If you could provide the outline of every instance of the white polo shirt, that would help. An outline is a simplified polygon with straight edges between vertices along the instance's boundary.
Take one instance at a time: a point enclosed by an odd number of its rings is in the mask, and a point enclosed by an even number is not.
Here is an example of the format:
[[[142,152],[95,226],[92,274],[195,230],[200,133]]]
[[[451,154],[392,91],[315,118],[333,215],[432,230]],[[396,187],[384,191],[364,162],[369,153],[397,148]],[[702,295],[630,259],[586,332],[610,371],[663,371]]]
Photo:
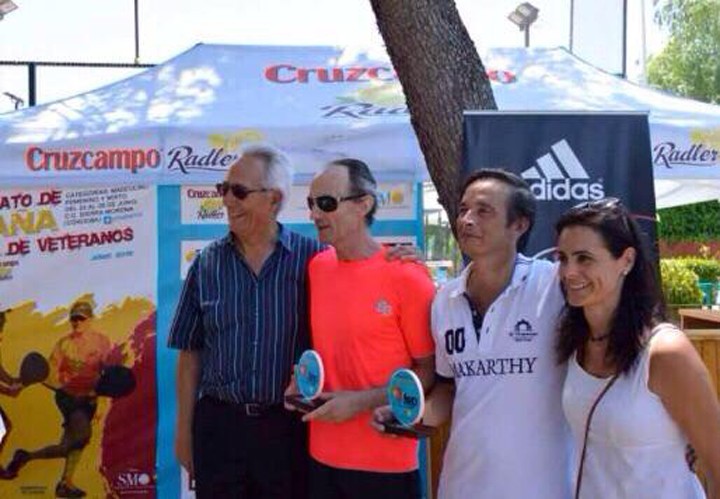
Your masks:
[[[557,277],[556,267],[551,263],[518,255],[510,284],[491,305],[483,319],[481,329],[476,331],[469,302],[465,295],[467,279],[472,265],[438,292],[432,305],[432,329],[436,344],[436,370],[441,376],[454,378],[456,387],[450,437],[445,453],[439,488],[439,499],[489,498],[494,499],[563,499],[571,496],[569,461],[571,439],[562,411],[561,396],[566,367],[557,365],[555,350],[556,323],[564,302]]]

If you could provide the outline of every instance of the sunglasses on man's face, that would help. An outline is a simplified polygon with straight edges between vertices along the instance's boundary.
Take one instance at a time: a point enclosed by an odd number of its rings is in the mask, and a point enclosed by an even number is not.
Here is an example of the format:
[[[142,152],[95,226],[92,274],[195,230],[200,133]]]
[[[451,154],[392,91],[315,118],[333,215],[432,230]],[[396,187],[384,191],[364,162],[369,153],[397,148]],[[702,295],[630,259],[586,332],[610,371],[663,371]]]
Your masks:
[[[70,319],[71,322],[83,322],[87,320],[87,318],[83,316],[78,315],[76,316],[71,316]]]
[[[316,205],[322,212],[333,212],[337,210],[340,202],[357,199],[364,197],[366,193],[337,198],[329,195],[325,195],[314,197],[307,197],[307,203],[308,207],[311,212]]]
[[[265,188],[257,189],[250,189],[241,184],[237,183],[231,183],[226,181],[221,183],[216,184],[217,191],[220,195],[224,197],[229,191],[232,192],[233,196],[239,200],[243,200],[248,197],[251,193],[260,192],[265,192],[269,190]]]

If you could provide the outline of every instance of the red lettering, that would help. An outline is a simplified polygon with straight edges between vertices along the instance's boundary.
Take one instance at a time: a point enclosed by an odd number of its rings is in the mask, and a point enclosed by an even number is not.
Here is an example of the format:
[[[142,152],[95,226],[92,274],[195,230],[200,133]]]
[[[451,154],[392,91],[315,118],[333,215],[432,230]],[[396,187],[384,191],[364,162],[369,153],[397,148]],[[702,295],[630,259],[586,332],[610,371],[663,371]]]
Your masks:
[[[358,67],[351,67],[346,69],[346,81],[351,82],[364,81],[368,81],[359,79],[365,74],[366,68]]]
[[[60,170],[67,170],[68,164],[68,154],[65,150],[61,152],[51,153],[48,155],[54,158],[55,169]]]
[[[85,151],[83,154],[82,159],[82,164],[84,169],[93,169],[92,160],[93,156],[94,156],[93,152],[89,151]]]
[[[80,161],[82,157],[83,156],[82,151],[71,151],[70,156],[71,162],[70,160],[70,165],[69,169],[74,170],[79,170],[80,168]]]
[[[143,150],[133,150],[132,153],[132,170],[134,174],[137,170],[137,169],[145,166],[145,154]]]
[[[387,67],[375,67],[367,69],[368,78],[383,81],[392,81],[396,79],[396,75],[392,69]],[[380,72],[390,73],[390,76],[386,77],[380,76]]]
[[[158,150],[154,149],[150,149],[147,153],[146,160],[148,166],[152,168],[156,168],[160,162],[160,154]]]
[[[160,152],[156,149],[102,149],[97,151],[81,149],[58,150],[52,151],[43,149],[37,146],[31,146],[26,149],[24,156],[26,167],[32,171],[51,170],[59,171],[74,170],[127,169],[135,173],[140,169],[147,167],[156,168],[161,162]]]
[[[25,161],[26,165],[30,170],[34,171],[38,171],[42,169],[47,169],[47,165],[40,161],[40,163],[36,163],[36,159],[39,155],[42,159],[42,151],[39,147],[31,146],[26,150],[25,155]]]
[[[315,71],[317,71],[317,77],[318,81],[325,83],[329,83],[330,81],[328,76],[328,72],[326,68],[319,68]]]
[[[276,83],[291,83],[296,81],[296,78],[292,76],[290,78],[288,79],[281,78],[280,72],[283,70],[290,71],[292,75],[296,69],[294,66],[283,64],[271,66],[265,69],[265,78]]]
[[[307,83],[314,78],[317,82],[324,83],[351,82],[366,82],[371,80],[388,81],[393,81],[397,79],[397,75],[391,67],[381,66],[365,67],[359,66],[341,67],[337,66],[312,68],[298,67],[288,64],[279,64],[264,68],[265,79],[277,83]]]
[[[315,69],[302,68],[298,68],[296,72],[297,76],[297,82],[300,83],[308,83],[308,75],[316,71]]]

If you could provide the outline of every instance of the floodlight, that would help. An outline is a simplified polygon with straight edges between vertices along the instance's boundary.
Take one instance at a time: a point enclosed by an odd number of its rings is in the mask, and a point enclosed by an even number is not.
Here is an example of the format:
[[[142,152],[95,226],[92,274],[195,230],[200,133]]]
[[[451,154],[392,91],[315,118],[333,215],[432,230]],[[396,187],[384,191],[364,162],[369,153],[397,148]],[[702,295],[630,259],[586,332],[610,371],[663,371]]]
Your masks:
[[[536,21],[538,17],[539,9],[527,2],[525,2],[517,6],[515,10],[508,15],[508,19],[514,24],[517,25],[520,30],[525,32],[525,46],[529,47],[529,31],[530,25]]]
[[[18,8],[16,4],[11,0],[0,0],[0,20],[7,14]]]

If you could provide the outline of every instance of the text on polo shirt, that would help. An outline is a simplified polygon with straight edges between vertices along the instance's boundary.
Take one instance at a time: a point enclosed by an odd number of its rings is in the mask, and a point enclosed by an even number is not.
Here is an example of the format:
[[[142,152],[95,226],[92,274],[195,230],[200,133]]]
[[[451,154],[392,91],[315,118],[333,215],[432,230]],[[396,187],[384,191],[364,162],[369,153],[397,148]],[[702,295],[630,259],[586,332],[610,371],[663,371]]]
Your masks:
[[[452,362],[451,367],[454,377],[481,376],[496,376],[509,375],[532,374],[537,357],[512,357],[508,358],[480,359]]]

